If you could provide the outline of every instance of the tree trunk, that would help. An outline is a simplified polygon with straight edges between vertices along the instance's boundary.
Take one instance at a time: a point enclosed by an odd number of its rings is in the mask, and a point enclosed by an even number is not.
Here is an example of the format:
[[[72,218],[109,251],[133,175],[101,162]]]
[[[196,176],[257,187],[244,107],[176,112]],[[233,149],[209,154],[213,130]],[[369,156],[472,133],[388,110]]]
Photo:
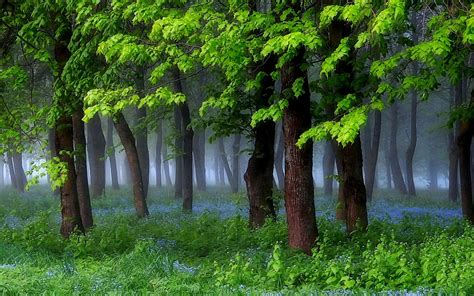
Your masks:
[[[220,157],[221,175],[224,170],[226,174],[231,188],[232,193],[233,192],[237,192],[239,190],[235,191],[234,191],[237,186],[233,183],[234,179],[232,173],[227,157],[225,149],[224,142],[223,138],[220,138],[218,142],[219,147]],[[221,177],[221,181],[223,181],[224,180],[222,175]]]
[[[136,144],[137,151],[139,158],[142,177],[144,194],[146,199],[148,191],[149,183],[149,170],[150,162],[149,158],[148,139],[148,132],[147,128],[144,123],[146,116],[146,108],[138,108],[134,111],[136,111],[136,115],[137,123],[140,128],[135,132]]]
[[[413,160],[416,147],[417,143],[417,128],[416,124],[417,120],[417,93],[414,91],[412,91],[411,98],[411,108],[410,131],[410,140],[409,145],[406,152],[406,175],[407,183],[408,195],[412,196],[416,196],[416,191],[414,182],[413,169]]]
[[[368,222],[366,203],[366,190],[363,177],[363,164],[361,142],[358,136],[353,143],[341,148],[342,160],[342,168],[343,174],[342,178],[343,194],[345,202],[346,214],[346,222],[347,232],[351,233],[359,227],[364,230],[367,228]]]
[[[88,179],[87,169],[86,148],[86,141],[84,129],[84,122],[81,120],[84,116],[83,110],[81,104],[72,116],[75,159],[76,179],[77,193],[81,218],[82,220],[83,226],[86,231],[93,226],[92,208],[90,199]]]
[[[25,190],[26,185],[27,181],[25,173],[23,168],[22,157],[22,153],[20,152],[14,152],[12,156],[13,164],[15,172],[16,186],[16,187],[20,192],[24,192]]]
[[[193,145],[194,151],[193,150],[196,177],[197,189],[201,191],[206,191],[206,176],[205,153],[205,141],[206,143],[205,135],[205,131],[204,130],[197,132],[194,136],[194,141]]]
[[[87,128],[88,140],[87,151],[89,155],[89,159],[91,178],[91,194],[92,198],[96,198],[102,196],[105,191],[105,154],[106,144],[104,136],[102,131],[102,127],[100,118],[97,113],[87,124]]]
[[[315,216],[314,193],[314,186],[312,174],[312,141],[308,141],[302,148],[298,148],[296,144],[302,133],[311,127],[310,96],[307,74],[302,68],[305,63],[305,52],[304,48],[299,48],[297,55],[282,66],[281,71],[282,93],[288,96],[288,105],[284,112],[283,121],[283,126],[285,146],[285,205],[287,216],[289,244],[291,248],[303,250],[305,253],[310,254],[318,235]],[[295,80],[303,78],[303,92],[300,97],[296,98],[292,92],[292,88]]]
[[[232,193],[237,193],[239,189],[240,177],[240,167],[239,163],[240,153],[240,148],[241,136],[242,135],[238,134],[234,136],[234,139],[232,147],[232,174],[233,182],[230,184],[233,184]]]
[[[156,183],[156,187],[161,189],[162,185],[162,158],[161,156],[163,144],[163,139],[162,134],[163,132],[162,121],[160,118],[158,121],[156,135],[157,137],[155,149],[155,163]]]
[[[376,176],[376,169],[378,158],[380,142],[381,128],[381,111],[374,111],[374,118],[373,135],[370,137],[372,141],[366,145],[370,145],[370,149],[368,149],[368,154],[366,157],[366,171],[365,169],[366,175],[365,177],[366,183],[367,198],[370,202],[372,199]]]
[[[163,167],[166,183],[167,186],[173,186],[171,178],[169,162],[168,158],[168,154],[167,150],[168,148],[166,143],[165,142],[162,148],[163,148]]]
[[[184,150],[183,143],[183,132],[181,115],[179,107],[174,107],[174,120],[176,133],[175,131],[175,147],[176,151],[175,156],[175,198],[179,199],[183,197],[183,154]]]
[[[193,139],[194,133],[191,125],[191,121],[189,107],[187,102],[179,104],[179,109],[181,121],[181,130],[183,138],[181,139],[181,145],[183,154],[182,157],[183,164],[182,165],[182,184],[183,206],[183,211],[192,211],[193,195]],[[173,83],[175,92],[183,93],[183,87],[181,83],[182,78],[179,69],[174,67],[172,71],[173,79]]]
[[[458,174],[459,164],[459,155],[458,146],[455,139],[458,137],[459,129],[459,123],[456,122],[453,128],[449,131],[448,135],[449,155],[449,181],[448,198],[453,202],[457,201],[458,196],[459,192],[459,178]],[[451,110],[457,107],[461,104],[462,90],[462,84],[460,83],[454,87],[451,87],[450,91],[451,101]]]
[[[265,219],[270,218],[276,219],[276,212],[272,196],[274,183],[273,173],[275,153],[275,122],[268,120],[259,123],[253,128],[252,133],[254,140],[254,144],[253,151],[248,163],[244,178],[246,185],[249,202],[249,223],[250,227],[255,228],[261,227],[265,223]],[[272,58],[267,60],[260,68],[255,65],[254,70],[259,69],[265,75],[260,82],[260,86],[254,97],[254,102],[257,108],[264,108],[271,105],[271,97],[274,93],[274,83],[271,74],[275,68],[276,59]],[[234,181],[238,180],[240,175],[239,170],[235,168],[239,158],[235,159],[240,151],[240,135],[234,138]]]
[[[407,194],[407,190],[405,184],[398,158],[397,136],[398,128],[398,105],[395,101],[391,108],[391,120],[390,143],[390,163],[391,171],[395,187],[397,191],[401,194]]]
[[[70,236],[75,231],[84,232],[84,227],[82,222],[76,184],[77,178],[74,163],[73,154],[74,150],[73,145],[73,127],[72,116],[64,115],[57,120],[56,125],[55,138],[56,155],[59,155],[59,161],[66,166],[67,174],[64,184],[60,187],[61,209],[62,220],[60,230],[61,235],[66,238]]]
[[[386,137],[384,153],[385,158],[386,176],[386,182],[387,180],[386,188],[388,189],[392,189],[392,177],[390,161],[390,142],[389,137]]]
[[[13,163],[13,159],[11,155],[11,152],[8,152],[7,155],[7,161],[9,170],[10,180],[13,188],[18,189],[17,186],[17,180],[16,178],[15,171]]]
[[[325,144],[324,154],[323,159],[323,179],[324,195],[327,196],[332,196],[333,194],[333,185],[334,181],[333,178],[335,166],[335,155],[331,141],[327,141]]]
[[[131,130],[122,113],[119,113],[114,120],[114,125],[117,132],[120,138],[126,154],[131,173],[135,207],[137,216],[140,217],[144,217],[149,215],[142,180],[140,164],[138,153],[136,148],[135,139]]]
[[[467,121],[461,121],[459,130],[459,134],[457,138],[457,142],[459,154],[460,180],[461,201],[463,217],[468,220],[472,224],[474,224],[474,215],[473,198],[471,174],[471,144],[474,133],[474,119],[470,119]],[[471,93],[470,103],[474,104],[474,89]]]
[[[280,190],[284,192],[284,171],[283,167],[284,159],[284,142],[283,129],[281,125],[282,124],[277,124],[276,129],[278,136],[278,138],[274,163],[275,161],[275,169],[278,180],[278,185]]]
[[[111,174],[112,187],[115,191],[120,189],[118,179],[118,173],[116,157],[115,151],[115,147],[113,139],[113,132],[114,128],[112,119],[108,119],[107,122],[107,141],[106,139],[107,147],[107,151],[110,164]]]

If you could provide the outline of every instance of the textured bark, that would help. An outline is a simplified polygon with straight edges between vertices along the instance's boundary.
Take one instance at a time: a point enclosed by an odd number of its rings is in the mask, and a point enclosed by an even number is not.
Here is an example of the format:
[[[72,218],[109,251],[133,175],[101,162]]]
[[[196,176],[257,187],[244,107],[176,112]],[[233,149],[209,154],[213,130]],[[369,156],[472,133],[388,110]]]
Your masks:
[[[287,215],[289,246],[292,248],[301,250],[310,255],[318,234],[315,217],[314,194],[314,187],[312,175],[312,141],[308,141],[303,147],[298,148],[296,144],[302,133],[311,127],[310,96],[307,74],[302,68],[305,61],[305,49],[299,48],[296,56],[283,65],[281,71],[282,93],[288,97],[289,106],[285,109],[283,119],[283,125],[285,144],[285,206]],[[294,83],[299,78],[303,78],[303,92],[300,97],[295,98],[291,90]]]
[[[333,194],[333,181],[332,175],[334,174],[335,164],[335,155],[331,141],[329,141],[325,143],[325,144],[323,160],[323,179],[324,195],[328,196],[332,196]]]
[[[278,180],[278,185],[280,190],[284,192],[284,171],[283,167],[284,159],[284,141],[283,130],[281,124],[278,124],[276,130],[278,135],[278,139],[276,147],[275,158],[274,163],[275,161],[275,169]]]
[[[194,152],[193,150],[196,177],[197,189],[201,191],[206,191],[206,176],[205,153],[205,141],[206,143],[205,135],[205,131],[203,130],[195,133],[193,141],[194,141],[193,146]]]
[[[74,145],[75,159],[76,179],[77,193],[81,217],[84,228],[86,230],[90,229],[93,225],[92,207],[91,205],[89,189],[87,168],[86,147],[86,140],[84,128],[84,123],[81,119],[85,116],[81,105],[75,112],[72,117],[73,125],[73,133]]]
[[[74,151],[73,144],[73,129],[72,116],[64,115],[57,120],[55,128],[55,140],[56,154],[59,155],[59,160],[66,165],[67,175],[64,184],[60,187],[61,207],[61,212],[62,218],[60,230],[61,235],[66,238],[70,236],[75,231],[84,232],[84,227],[82,222],[76,184],[77,178],[73,159],[72,155]]]
[[[249,203],[249,223],[250,227],[255,228],[261,227],[267,218],[276,218],[275,208],[272,196],[274,183],[273,173],[275,153],[275,122],[267,120],[259,123],[253,128],[252,133],[254,140],[254,145],[252,154],[248,161],[247,169],[244,175]],[[259,69],[265,75],[260,82],[260,86],[254,97],[254,103],[257,108],[263,108],[271,105],[271,97],[274,92],[274,83],[271,74],[275,67],[275,59],[269,59],[259,67],[255,65],[254,69]],[[236,147],[238,142],[240,144],[240,138],[235,138],[234,145],[234,154],[239,153],[240,147]],[[234,168],[234,180],[236,174],[240,174]]]
[[[161,189],[162,185],[162,156],[161,156],[163,144],[163,137],[162,133],[163,133],[162,121],[163,120],[159,119],[157,124],[157,128],[156,137],[157,137],[155,149],[155,165],[156,183],[156,187]]]
[[[137,216],[140,217],[144,217],[149,215],[142,180],[140,164],[138,153],[136,148],[135,139],[130,128],[123,115],[124,114],[119,113],[114,120],[114,125],[117,132],[120,138],[126,154],[131,173],[135,207]]]
[[[363,164],[361,142],[358,136],[353,143],[341,148],[342,158],[342,168],[343,174],[342,178],[343,194],[345,200],[346,214],[346,222],[347,232],[351,233],[359,227],[364,230],[367,228],[368,222],[366,203],[366,190],[363,177]]]
[[[26,185],[27,181],[25,173],[23,168],[22,153],[17,152],[12,154],[13,165],[15,173],[16,186],[15,186],[20,192],[24,192],[25,190]]]
[[[398,105],[395,101],[391,108],[391,119],[390,142],[390,163],[391,171],[395,187],[398,192],[402,194],[407,194],[407,191],[402,173],[398,157],[397,137],[398,127]]]
[[[181,129],[182,137],[181,141],[182,155],[182,185],[183,207],[183,211],[192,211],[193,195],[193,140],[194,132],[191,126],[191,121],[189,107],[187,101],[178,105],[181,121]],[[176,92],[183,93],[183,87],[181,83],[182,78],[178,68],[174,68],[172,72],[174,89]]]
[[[97,114],[87,123],[87,137],[88,141],[87,146],[87,150],[89,158],[90,169],[91,179],[91,197],[96,198],[102,196],[105,192],[105,186],[106,182],[105,173],[105,155],[106,143],[105,138],[103,134],[101,121],[99,115]]]
[[[107,137],[106,141],[107,145],[107,151],[110,165],[111,173],[112,189],[116,190],[120,189],[118,178],[117,159],[116,161],[115,147],[113,139],[113,133],[114,127],[113,120],[108,118],[107,123]]]
[[[239,189],[240,181],[240,165],[239,161],[240,157],[240,148],[241,136],[242,135],[238,134],[233,136],[235,137],[234,138],[232,146],[232,176],[233,182],[230,184],[233,184],[233,187],[231,188],[233,193],[237,193]]]
[[[376,169],[378,158],[380,142],[381,130],[381,111],[374,111],[374,118],[373,135],[370,136],[371,142],[366,143],[366,145],[369,145],[368,153],[366,157],[365,181],[367,194],[367,200],[371,201],[372,199],[376,176]]]

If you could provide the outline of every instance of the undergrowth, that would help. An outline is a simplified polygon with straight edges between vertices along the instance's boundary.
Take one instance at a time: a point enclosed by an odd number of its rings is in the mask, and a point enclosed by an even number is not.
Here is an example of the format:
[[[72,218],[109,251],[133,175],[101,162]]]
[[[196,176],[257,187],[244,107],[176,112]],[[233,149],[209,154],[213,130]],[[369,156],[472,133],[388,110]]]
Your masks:
[[[10,191],[0,197],[0,294],[13,295],[33,294],[80,295],[101,294],[223,295],[301,294],[322,293],[336,294],[409,291],[430,295],[435,293],[474,295],[474,229],[459,219],[446,220],[428,216],[406,216],[395,223],[390,220],[372,218],[367,233],[355,233],[350,237],[345,234],[343,225],[323,215],[317,217],[320,236],[312,257],[288,249],[286,242],[287,231],[283,215],[275,222],[270,221],[260,230],[248,230],[246,216],[237,213],[225,218],[220,213],[203,211],[192,215],[181,214],[179,206],[164,212],[154,212],[149,218],[138,220],[132,212],[122,210],[130,207],[131,201],[123,197],[126,193],[116,192],[94,202],[96,226],[85,236],[76,235],[66,241],[60,237],[57,198],[38,190],[21,196]],[[243,197],[220,194],[216,192],[197,196],[198,201],[219,205],[233,204],[237,208],[245,208]],[[151,206],[176,204],[172,199],[153,197],[149,200]],[[320,204],[329,208],[335,204],[330,200],[323,200]],[[382,201],[395,207],[397,203],[390,197]],[[409,201],[412,205],[416,207],[416,201]]]

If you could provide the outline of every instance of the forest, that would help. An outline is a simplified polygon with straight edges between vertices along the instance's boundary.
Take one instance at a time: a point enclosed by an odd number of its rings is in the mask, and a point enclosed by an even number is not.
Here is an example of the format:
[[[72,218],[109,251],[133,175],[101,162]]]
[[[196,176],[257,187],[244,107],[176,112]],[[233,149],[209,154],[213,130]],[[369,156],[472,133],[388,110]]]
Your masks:
[[[473,196],[474,162],[472,142],[474,131],[474,5],[471,0],[301,0],[0,0],[0,295],[470,295],[474,295],[474,211]]]

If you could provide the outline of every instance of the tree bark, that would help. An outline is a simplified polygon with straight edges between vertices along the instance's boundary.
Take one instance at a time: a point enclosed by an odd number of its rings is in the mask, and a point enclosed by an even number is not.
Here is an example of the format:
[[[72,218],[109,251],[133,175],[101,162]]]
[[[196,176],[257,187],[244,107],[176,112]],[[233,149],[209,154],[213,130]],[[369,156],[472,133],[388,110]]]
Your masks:
[[[167,150],[168,148],[166,143],[165,142],[162,148],[163,152],[163,167],[166,183],[167,186],[173,186],[173,184],[171,178],[169,162],[168,158],[168,154]]]
[[[416,191],[414,182],[413,169],[413,160],[417,142],[417,93],[414,91],[412,91],[411,98],[411,106],[410,129],[410,140],[409,145],[406,152],[406,175],[407,183],[408,195],[412,196],[416,196]]]
[[[276,146],[275,158],[274,163],[275,161],[275,169],[278,180],[278,185],[280,190],[284,192],[284,171],[283,167],[284,159],[284,142],[283,129],[281,125],[282,124],[277,124],[276,129],[278,135],[277,148]]]
[[[16,178],[15,171],[13,163],[13,159],[10,152],[8,152],[7,155],[7,162],[9,170],[10,180],[13,188],[18,189],[17,186],[17,180]]]
[[[161,189],[162,185],[162,158],[161,156],[163,144],[163,139],[162,134],[163,132],[162,121],[163,120],[159,119],[157,125],[157,130],[156,135],[157,137],[155,149],[155,163],[156,183],[156,187]]]
[[[84,232],[84,227],[82,222],[76,184],[77,179],[74,162],[73,155],[74,150],[73,145],[73,127],[72,116],[64,115],[57,120],[55,128],[56,129],[55,133],[56,139],[55,138],[56,155],[59,155],[59,161],[66,166],[67,174],[64,184],[60,187],[61,209],[62,220],[60,230],[61,235],[66,238],[70,236],[75,231]]]
[[[203,130],[195,133],[193,146],[194,150],[193,152],[194,156],[194,160],[196,177],[197,189],[200,191],[206,191],[206,176],[205,153],[205,141],[206,143],[205,135],[205,131]]]
[[[183,197],[183,153],[184,149],[183,145],[184,143],[182,138],[183,136],[183,132],[181,115],[179,107],[174,107],[174,121],[176,133],[175,134],[175,147],[176,151],[175,156],[175,198],[179,199]]]
[[[86,146],[86,141],[84,129],[84,122],[81,120],[84,116],[82,105],[76,110],[72,117],[75,159],[76,179],[77,193],[81,218],[84,228],[86,231],[93,226],[92,208],[90,198],[88,179],[87,169]]]
[[[182,184],[183,206],[183,210],[188,212],[192,211],[193,195],[193,141],[194,133],[191,125],[191,121],[189,107],[187,101],[178,105],[181,121],[182,143],[181,145],[183,154],[182,157],[183,164],[182,165]],[[181,83],[182,78],[179,69],[174,67],[172,71],[174,90],[177,92],[184,93],[182,84]]]
[[[365,169],[366,174],[365,178],[366,182],[367,200],[371,201],[372,199],[375,182],[376,176],[376,169],[378,158],[380,142],[381,130],[381,111],[374,111],[374,118],[373,135],[370,137],[372,141],[366,144],[371,146],[368,150],[368,154],[366,157],[367,162],[366,163],[366,171]]]
[[[463,217],[472,224],[474,224],[474,217],[473,194],[472,190],[471,167],[471,148],[472,138],[474,134],[474,119],[470,119],[465,121],[464,120],[460,122],[459,135],[458,133],[457,142],[459,154],[460,180],[461,201]],[[470,103],[474,104],[474,89],[471,93]]]
[[[301,250],[310,255],[318,234],[318,230],[316,224],[314,198],[314,186],[312,174],[312,141],[308,141],[302,148],[298,148],[296,144],[302,133],[311,127],[310,96],[307,74],[302,68],[305,63],[305,52],[304,48],[299,48],[296,55],[282,66],[281,71],[282,93],[288,97],[288,105],[284,112],[283,121],[283,126],[285,146],[285,206],[287,215],[289,246],[292,248]],[[296,98],[292,92],[293,83],[299,78],[303,78],[303,92],[300,97]]]
[[[398,128],[398,105],[395,101],[391,108],[391,120],[390,143],[390,163],[391,171],[395,187],[398,192],[402,194],[407,194],[407,190],[405,184],[398,158],[397,136]]]
[[[232,193],[233,192],[238,192],[234,190],[237,186],[233,183],[234,181],[231,168],[229,164],[225,149],[223,137],[218,140],[220,159],[221,175],[224,170],[231,188]],[[221,181],[223,181],[224,180],[222,175],[221,177]]]
[[[364,230],[367,228],[368,222],[366,203],[366,190],[363,177],[363,166],[362,151],[360,137],[357,137],[353,143],[341,148],[342,154],[342,168],[343,174],[342,178],[343,194],[345,202],[346,212],[346,222],[347,232],[351,233],[359,227]]]
[[[88,140],[87,151],[89,156],[89,160],[91,177],[91,197],[96,198],[102,196],[105,192],[105,156],[106,142],[103,134],[101,121],[99,115],[97,114],[87,123],[87,135]]]
[[[16,187],[20,192],[24,192],[25,190],[26,185],[27,181],[25,173],[23,168],[22,153],[20,152],[16,152],[12,154],[13,165],[15,172]]]
[[[115,147],[113,139],[113,133],[114,127],[113,120],[108,118],[107,123],[107,137],[106,141],[107,145],[107,151],[110,164],[111,174],[112,188],[115,190],[119,190],[120,188],[118,180],[118,173],[116,156],[115,151]]]
[[[249,203],[249,223],[250,227],[255,228],[261,227],[265,223],[265,219],[270,218],[276,219],[276,212],[272,196],[274,183],[273,173],[275,153],[275,122],[269,120],[258,123],[253,129],[252,132],[254,139],[254,145],[252,154],[248,161],[247,169],[244,175]],[[274,83],[271,74],[275,68],[276,59],[272,58],[264,62],[260,67],[254,66],[255,70],[259,69],[265,75],[260,82],[260,87],[256,92],[254,98],[255,107],[259,109],[267,107],[271,105],[271,97],[274,93]],[[236,183],[239,178],[239,169],[235,170],[236,161],[235,156],[239,153],[240,147],[240,135],[234,139],[234,179]]]
[[[459,131],[459,123],[455,123],[453,128],[449,131],[448,135],[449,155],[449,180],[448,197],[452,202],[456,202],[458,197],[459,191],[459,177],[458,173],[459,165],[459,155],[458,146],[455,139],[458,137]],[[457,107],[461,104],[462,90],[462,86],[460,82],[459,84],[454,87],[451,87],[450,91],[451,101],[451,110]]]
[[[137,216],[141,218],[149,215],[142,180],[140,164],[138,153],[136,148],[135,139],[131,130],[122,113],[118,113],[114,121],[114,125],[117,132],[120,138],[126,154],[131,173],[135,207]]]
[[[143,183],[143,187],[145,198],[147,197],[149,185],[149,168],[150,164],[148,144],[148,128],[144,125],[144,121],[146,118],[146,108],[138,108],[135,110],[136,114],[137,124],[141,127],[135,132],[136,144],[137,151],[139,158],[141,171]]]

